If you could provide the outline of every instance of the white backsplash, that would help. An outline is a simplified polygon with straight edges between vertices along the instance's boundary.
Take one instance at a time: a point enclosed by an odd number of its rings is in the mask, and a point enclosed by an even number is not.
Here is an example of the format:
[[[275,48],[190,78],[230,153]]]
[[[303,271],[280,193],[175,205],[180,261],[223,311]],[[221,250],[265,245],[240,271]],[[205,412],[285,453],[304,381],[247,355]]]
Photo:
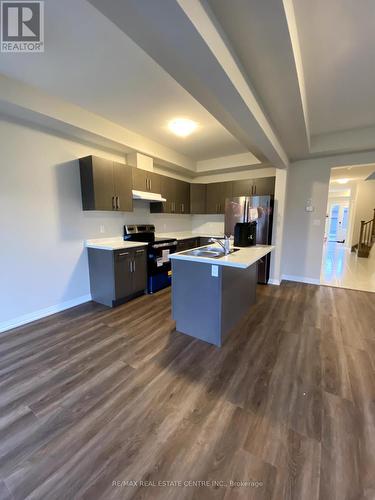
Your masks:
[[[206,234],[218,236],[222,236],[224,233],[224,215],[216,215],[208,214],[206,215],[192,215],[192,231],[198,233],[202,234]]]
[[[112,214],[113,223],[109,224],[107,220],[102,222],[102,213],[97,212],[98,222],[98,226],[95,232],[89,235],[89,238],[104,238],[120,236],[123,234],[123,225],[128,224],[154,224],[157,233],[186,232],[191,232],[219,236],[223,235],[224,231],[224,215],[210,215],[154,214],[150,213],[149,202],[141,200],[134,200],[134,211],[121,214],[117,213]],[[99,225],[103,225],[105,231],[99,234]],[[94,215],[90,214],[86,217],[95,218]]]
[[[124,214],[124,224],[142,224],[147,223],[155,225],[156,232],[163,233],[177,231],[179,232],[184,231],[192,231],[192,215],[158,214],[154,214],[150,213],[149,202],[141,200],[134,200],[133,212]]]

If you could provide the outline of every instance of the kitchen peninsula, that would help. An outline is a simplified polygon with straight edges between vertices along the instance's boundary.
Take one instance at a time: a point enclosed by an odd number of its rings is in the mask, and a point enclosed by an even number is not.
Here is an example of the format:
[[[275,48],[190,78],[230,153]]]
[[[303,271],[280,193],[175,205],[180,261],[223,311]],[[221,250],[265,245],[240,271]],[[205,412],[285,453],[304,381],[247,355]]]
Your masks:
[[[249,310],[256,300],[257,272],[257,262],[274,249],[273,245],[258,245],[237,249],[232,249],[232,253],[215,258],[204,256],[204,252],[194,250],[172,254],[170,258],[172,263],[172,313],[178,331],[220,347],[231,330]],[[220,251],[220,246],[216,244],[209,249]]]

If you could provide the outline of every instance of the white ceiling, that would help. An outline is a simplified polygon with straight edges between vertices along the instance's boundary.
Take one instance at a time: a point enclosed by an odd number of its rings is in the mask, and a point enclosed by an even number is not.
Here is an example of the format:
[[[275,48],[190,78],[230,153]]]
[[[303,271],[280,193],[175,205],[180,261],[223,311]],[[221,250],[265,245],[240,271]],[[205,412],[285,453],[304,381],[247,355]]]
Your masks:
[[[52,95],[71,102],[165,145],[196,160],[200,160],[246,152],[247,148],[242,145],[199,103],[165,71],[125,34],[84,0],[48,0],[45,5],[46,52],[42,54],[0,54],[0,73],[40,88]],[[168,121],[176,116],[189,118],[199,123],[199,131],[186,138],[177,138],[167,128]]]
[[[360,165],[362,166],[344,167],[339,167],[331,169],[331,178],[330,176],[331,181],[336,181],[339,179],[347,179],[351,181],[354,180],[364,180],[375,171],[375,165]]]
[[[263,162],[282,168],[291,160],[350,152],[375,150],[375,0],[266,0],[141,0],[63,0],[48,0],[45,7],[46,52],[42,54],[0,54],[0,73],[22,81],[104,117],[197,161],[251,152]],[[199,123],[199,130],[186,139],[175,137],[167,128],[167,122],[174,117],[187,117]]]
[[[294,5],[302,56],[306,85],[311,134],[319,134],[375,125],[375,4],[373,0],[294,0]]]
[[[256,92],[283,145],[290,157],[301,157],[306,153],[307,145],[306,132],[294,58],[283,4],[277,0],[260,1],[256,0],[239,1],[235,2],[226,0],[208,0],[211,9],[224,31],[233,49]]]

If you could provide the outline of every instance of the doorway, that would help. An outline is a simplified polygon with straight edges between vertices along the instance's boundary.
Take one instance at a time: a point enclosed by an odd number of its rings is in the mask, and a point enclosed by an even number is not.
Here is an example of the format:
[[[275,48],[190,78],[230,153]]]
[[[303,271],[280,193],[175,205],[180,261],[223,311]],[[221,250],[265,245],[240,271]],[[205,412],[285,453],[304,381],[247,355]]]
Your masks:
[[[369,220],[374,212],[375,181],[367,181],[368,174],[374,171],[375,165],[370,166],[332,168],[329,186],[324,237],[320,283],[324,285],[375,292],[375,245],[372,249],[368,258],[359,257],[356,250],[359,239],[361,220]]]
[[[347,238],[349,215],[349,209],[350,209],[348,200],[330,200],[328,203],[327,217],[326,234],[326,241],[340,243],[344,244],[346,242]]]

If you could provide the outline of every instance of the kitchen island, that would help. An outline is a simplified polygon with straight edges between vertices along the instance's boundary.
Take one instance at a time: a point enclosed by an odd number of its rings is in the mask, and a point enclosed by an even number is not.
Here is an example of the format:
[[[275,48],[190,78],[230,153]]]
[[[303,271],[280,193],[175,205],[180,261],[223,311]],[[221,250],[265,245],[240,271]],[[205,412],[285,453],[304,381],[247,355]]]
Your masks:
[[[172,264],[172,312],[177,331],[205,341],[220,347],[231,330],[247,313],[256,300],[257,272],[257,262],[276,247],[269,245],[257,245],[251,247],[232,249],[232,253],[215,258],[204,256],[204,252],[191,251],[176,253],[170,256]],[[217,244],[209,247],[220,251],[221,247]]]

